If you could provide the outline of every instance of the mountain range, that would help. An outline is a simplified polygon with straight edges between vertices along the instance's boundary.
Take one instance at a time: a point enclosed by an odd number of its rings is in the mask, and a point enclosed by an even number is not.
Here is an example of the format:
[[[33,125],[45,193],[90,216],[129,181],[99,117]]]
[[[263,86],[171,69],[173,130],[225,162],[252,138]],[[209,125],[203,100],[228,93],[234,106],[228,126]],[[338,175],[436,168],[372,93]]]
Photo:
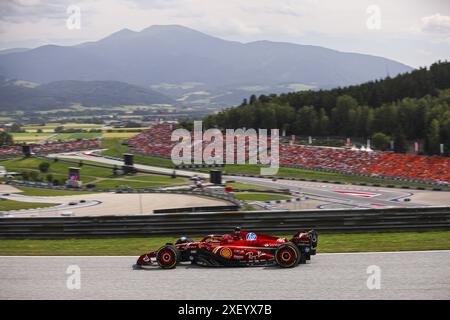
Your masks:
[[[115,81],[84,81],[66,80],[58,81],[42,84],[26,81],[0,79],[0,110],[5,111],[15,111],[20,110],[37,111],[48,110],[69,107],[75,105],[82,105],[85,107],[103,107],[127,105],[175,104],[173,99],[151,89],[144,88],[126,83]]]
[[[309,89],[324,89],[355,84],[411,71],[411,67],[389,59],[370,55],[342,52],[322,47],[281,42],[261,41],[246,43],[225,40],[205,34],[189,28],[177,25],[155,25],[138,32],[124,29],[98,41],[88,42],[73,46],[46,45],[33,49],[20,49],[0,52],[0,75],[7,79],[19,79],[44,84],[70,80],[77,81],[116,81],[160,92],[177,100],[179,104],[195,105],[208,104],[227,105],[239,103],[250,94],[277,93]],[[71,83],[64,82],[66,87]]]

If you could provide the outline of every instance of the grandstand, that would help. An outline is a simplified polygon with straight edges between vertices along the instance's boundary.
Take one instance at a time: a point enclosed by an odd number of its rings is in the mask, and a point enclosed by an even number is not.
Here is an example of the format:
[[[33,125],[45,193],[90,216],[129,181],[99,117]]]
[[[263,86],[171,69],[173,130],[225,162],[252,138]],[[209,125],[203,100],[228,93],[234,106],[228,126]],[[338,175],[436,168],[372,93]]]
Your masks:
[[[59,152],[66,152],[96,148],[100,148],[100,141],[97,139],[82,139],[78,140],[66,141],[59,142],[55,142],[40,144],[29,144],[31,147],[33,153],[38,154],[45,154]],[[22,155],[22,145],[14,145],[12,146],[4,146],[0,147],[0,158],[5,158]]]
[[[376,151],[368,152],[351,149],[296,145],[280,144],[280,161],[281,165],[354,174],[365,174],[373,176],[446,184],[450,184],[450,158],[443,157],[393,153]],[[173,146],[177,143],[170,140],[173,126],[168,124],[158,124],[134,137],[128,141],[133,152],[154,156],[165,157],[170,157]],[[248,148],[245,155],[248,157]]]

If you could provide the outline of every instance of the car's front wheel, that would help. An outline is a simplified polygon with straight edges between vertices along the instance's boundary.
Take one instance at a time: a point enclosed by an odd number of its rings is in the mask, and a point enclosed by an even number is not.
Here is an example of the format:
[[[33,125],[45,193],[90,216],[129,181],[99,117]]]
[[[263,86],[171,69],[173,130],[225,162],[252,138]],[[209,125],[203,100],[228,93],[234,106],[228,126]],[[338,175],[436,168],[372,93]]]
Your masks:
[[[156,255],[156,260],[159,266],[164,269],[172,269],[176,267],[176,265],[179,261],[180,254],[176,246],[172,245],[165,245],[159,249]]]
[[[301,253],[300,251],[295,244],[291,242],[288,242],[278,247],[275,253],[275,260],[277,264],[281,267],[285,268],[289,268],[294,267],[298,265],[301,259]]]

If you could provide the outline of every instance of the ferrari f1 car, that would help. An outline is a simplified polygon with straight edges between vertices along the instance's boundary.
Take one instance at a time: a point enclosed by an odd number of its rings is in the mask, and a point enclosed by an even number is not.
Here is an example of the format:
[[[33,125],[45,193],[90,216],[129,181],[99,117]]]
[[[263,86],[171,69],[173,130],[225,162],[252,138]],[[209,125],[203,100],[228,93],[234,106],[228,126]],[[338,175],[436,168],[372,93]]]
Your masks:
[[[240,228],[235,228],[231,234],[215,235],[209,235],[197,242],[193,241],[186,237],[181,237],[173,244],[168,243],[157,250],[142,255],[137,259],[136,267],[159,266],[164,269],[171,269],[181,262],[188,262],[203,266],[221,266],[225,267],[240,266],[260,266],[277,265],[284,268],[291,268],[310,260],[311,256],[316,254],[316,250],[318,241],[318,235],[314,230],[298,232],[291,239],[276,237],[268,235],[241,231]]]

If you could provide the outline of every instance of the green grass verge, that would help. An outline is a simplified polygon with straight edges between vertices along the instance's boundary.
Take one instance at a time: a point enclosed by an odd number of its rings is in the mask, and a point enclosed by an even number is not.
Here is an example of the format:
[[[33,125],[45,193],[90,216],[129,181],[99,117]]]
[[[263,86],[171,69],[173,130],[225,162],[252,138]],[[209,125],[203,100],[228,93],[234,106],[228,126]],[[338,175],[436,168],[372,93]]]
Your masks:
[[[91,192],[83,191],[61,190],[55,190],[51,189],[39,188],[20,186],[13,186],[16,188],[23,191],[21,194],[29,196],[38,196],[42,197],[47,196],[66,196],[75,195],[90,194],[94,192]]]
[[[260,193],[242,192],[238,192],[240,193],[235,193],[235,197],[239,200],[248,201],[262,201],[281,200],[290,199],[291,197],[292,196],[276,194],[268,193]]]
[[[0,211],[6,211],[15,210],[28,209],[39,208],[55,206],[58,204],[52,203],[40,203],[24,202],[9,200],[0,200]]]
[[[233,188],[234,189],[261,189],[266,190],[271,189],[273,188],[263,186],[250,184],[234,182],[229,182],[231,183],[226,183],[226,186],[229,186]]]
[[[18,255],[22,256],[35,255],[88,255],[125,255],[138,256],[149,250],[154,250],[169,242],[173,243],[178,236],[167,237],[135,238],[97,239],[39,240],[0,240],[0,255]],[[398,251],[437,250],[450,249],[450,231],[435,231],[431,232],[406,232],[384,233],[340,234],[319,234],[318,253],[347,252],[369,252]],[[281,235],[289,238],[293,235]],[[194,237],[195,241],[201,237]]]
[[[131,176],[126,178],[126,180],[135,180],[145,182],[150,182],[155,183],[166,184],[183,183],[188,181],[188,179],[178,177],[176,178],[171,178],[170,176],[158,175],[140,175],[138,176]]]

